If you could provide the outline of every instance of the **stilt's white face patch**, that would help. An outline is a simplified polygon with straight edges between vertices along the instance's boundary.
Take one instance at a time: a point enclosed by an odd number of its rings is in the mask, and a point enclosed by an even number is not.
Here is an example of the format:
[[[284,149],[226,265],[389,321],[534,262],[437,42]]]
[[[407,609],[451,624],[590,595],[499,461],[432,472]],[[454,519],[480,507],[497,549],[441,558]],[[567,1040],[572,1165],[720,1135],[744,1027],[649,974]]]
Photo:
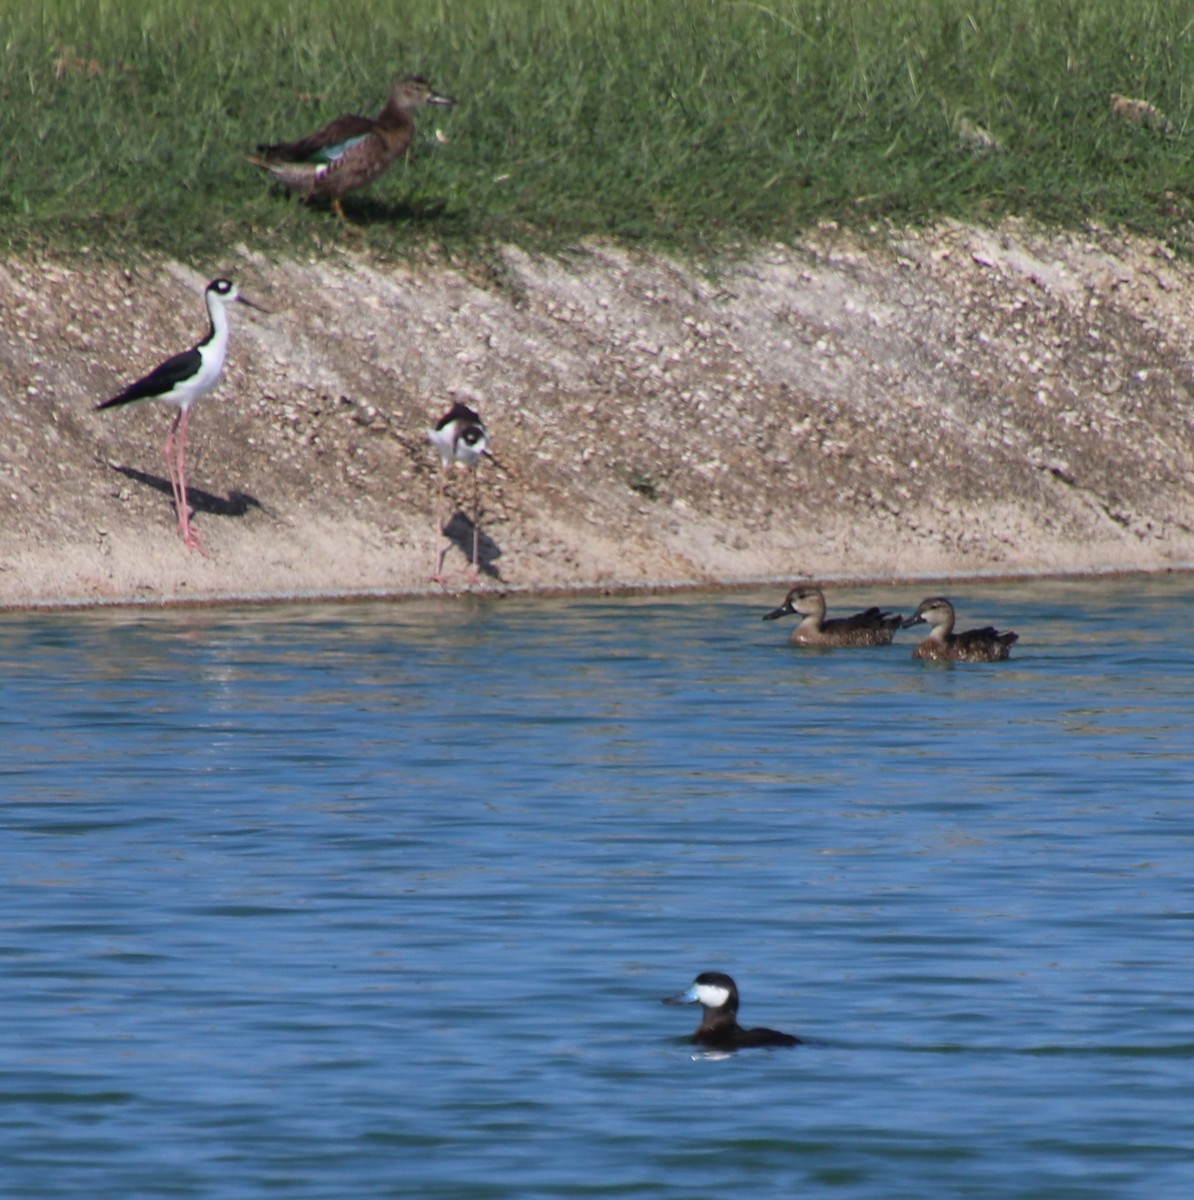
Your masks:
[[[473,467],[487,450],[487,434],[483,426],[454,419],[441,427],[428,431],[428,437],[439,453],[442,465],[446,468],[454,462],[467,467]]]
[[[729,990],[722,986],[710,984],[694,984],[689,994],[704,1007],[717,1009],[725,1005],[730,996]]]

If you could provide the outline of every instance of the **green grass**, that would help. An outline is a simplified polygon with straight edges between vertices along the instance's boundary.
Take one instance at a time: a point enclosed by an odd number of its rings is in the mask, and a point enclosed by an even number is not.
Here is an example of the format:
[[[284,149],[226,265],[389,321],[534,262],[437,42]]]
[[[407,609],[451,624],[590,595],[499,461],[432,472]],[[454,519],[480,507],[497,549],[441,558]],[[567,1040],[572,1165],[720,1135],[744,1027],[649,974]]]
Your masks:
[[[397,255],[432,243],[464,256],[502,239],[559,250],[590,234],[703,255],[766,238],[790,238],[824,218],[864,227],[951,217],[983,221],[1014,212],[1069,226],[1095,220],[1160,237],[1186,251],[1194,205],[1190,136],[1194,79],[1194,5],[1174,0],[548,0],[30,0],[0,6],[0,242],[7,253],[33,249],[118,251],[129,243],[200,262],[241,241],[272,254],[343,242]],[[294,137],[343,111],[375,112],[398,73],[418,73],[461,99],[456,110],[425,110],[412,156],[345,204],[359,231],[347,233],[323,209],[295,204],[242,159],[260,141]],[[1167,114],[1167,127],[1136,125],[1110,112],[1111,92],[1147,99]],[[962,121],[989,131],[1001,149],[976,151],[957,136]]]

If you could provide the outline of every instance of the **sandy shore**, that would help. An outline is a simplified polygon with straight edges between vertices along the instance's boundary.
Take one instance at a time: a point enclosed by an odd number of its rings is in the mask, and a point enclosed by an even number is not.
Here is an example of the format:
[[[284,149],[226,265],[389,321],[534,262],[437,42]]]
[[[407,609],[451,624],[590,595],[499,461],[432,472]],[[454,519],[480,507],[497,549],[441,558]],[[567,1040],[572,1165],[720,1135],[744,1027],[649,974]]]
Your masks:
[[[140,261],[134,269],[24,259],[0,265],[0,369],[5,399],[0,460],[0,607],[426,593],[438,545],[433,519],[438,466],[424,432],[454,398],[481,410],[497,457],[480,470],[482,580],[470,586],[464,550],[471,545],[472,477],[453,472],[447,565],[460,589],[486,592],[724,585],[805,578],[841,580],[1183,569],[1194,563],[1192,356],[1194,270],[1158,245],[1093,232],[1077,237],[1010,225],[995,231],[950,226],[871,244],[828,227],[801,245],[767,247],[711,277],[673,262],[595,245],[565,264],[508,251],[494,281],[450,265],[392,266],[345,255],[272,264],[249,252],[209,267],[273,310],[267,317],[237,306],[229,364],[219,389],[193,412],[188,482],[207,557],[188,551],[177,537],[162,452],[171,412],[153,405],[96,413],[94,404],[205,332],[201,277],[169,262]]]

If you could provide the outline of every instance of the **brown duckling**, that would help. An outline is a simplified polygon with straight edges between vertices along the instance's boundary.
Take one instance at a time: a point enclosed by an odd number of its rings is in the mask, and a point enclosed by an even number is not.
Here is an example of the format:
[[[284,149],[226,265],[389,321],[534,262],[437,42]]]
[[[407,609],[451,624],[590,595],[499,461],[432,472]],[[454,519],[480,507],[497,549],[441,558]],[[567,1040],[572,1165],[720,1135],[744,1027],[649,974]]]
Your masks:
[[[790,590],[782,606],[763,616],[763,620],[774,620],[786,615],[797,614],[803,618],[790,634],[789,641],[792,645],[831,647],[864,647],[890,644],[895,630],[901,626],[903,617],[884,612],[876,606],[849,616],[826,619],[826,603],[822,591],[815,587],[799,585]]]
[[[905,628],[921,623],[927,623],[932,631],[913,651],[913,657],[932,660],[972,662],[993,662],[1007,659],[1012,645],[1019,639],[1016,632],[1001,632],[991,626],[954,633],[955,612],[951,602],[943,597],[929,597],[922,601],[913,615],[902,623]]]

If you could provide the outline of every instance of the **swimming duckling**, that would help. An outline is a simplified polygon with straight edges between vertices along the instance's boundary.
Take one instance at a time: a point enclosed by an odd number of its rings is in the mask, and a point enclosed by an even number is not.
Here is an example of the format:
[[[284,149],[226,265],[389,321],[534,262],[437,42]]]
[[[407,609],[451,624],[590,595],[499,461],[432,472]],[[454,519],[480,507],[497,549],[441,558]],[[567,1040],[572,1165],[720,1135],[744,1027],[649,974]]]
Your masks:
[[[258,155],[247,160],[272,175],[287,188],[305,198],[330,199],[335,213],[344,220],[341,197],[370,183],[390,167],[410,146],[415,130],[412,111],[426,104],[450,106],[456,103],[455,98],[436,93],[422,77],[414,76],[397,80],[391,88],[384,108],[375,119],[351,114],[340,116],[310,135],[293,142],[258,146]]]
[[[974,662],[992,662],[1008,659],[1011,646],[1018,640],[1018,634],[1010,631],[1002,633],[991,626],[954,633],[955,613],[951,602],[943,597],[930,597],[922,601],[914,614],[902,623],[905,628],[920,623],[930,624],[931,632],[913,651],[913,657],[932,660]]]
[[[796,586],[790,590],[782,605],[761,619],[773,620],[786,615],[799,614],[803,619],[792,631],[788,640],[794,645],[829,647],[865,647],[891,644],[895,630],[901,626],[903,617],[884,612],[876,606],[846,617],[825,619],[826,603],[821,589],[809,586]]]
[[[702,1019],[691,1040],[710,1049],[728,1051],[756,1047],[789,1047],[801,1044],[801,1038],[766,1028],[743,1029],[737,1022],[739,999],[736,983],[729,975],[719,972],[703,972],[697,976],[690,988],[685,992],[663,999],[662,1003],[672,1005],[699,1003],[703,1006]]]

